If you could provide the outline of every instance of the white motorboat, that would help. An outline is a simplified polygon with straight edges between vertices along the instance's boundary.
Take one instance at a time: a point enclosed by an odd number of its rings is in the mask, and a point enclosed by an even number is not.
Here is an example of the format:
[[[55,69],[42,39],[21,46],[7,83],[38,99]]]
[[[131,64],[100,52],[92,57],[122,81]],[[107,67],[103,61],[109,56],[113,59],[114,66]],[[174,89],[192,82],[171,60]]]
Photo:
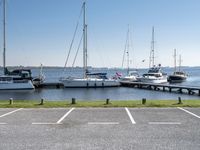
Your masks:
[[[142,77],[138,77],[137,79],[139,82],[154,83],[167,83],[167,75],[161,72],[161,68],[159,67],[153,67],[149,69],[148,73],[143,74],[143,75]]]
[[[85,18],[86,12],[85,13],[86,2],[83,2],[82,8],[83,12],[83,61],[84,77],[82,78],[76,78],[72,77],[62,78],[60,80],[64,85],[64,87],[69,88],[73,87],[82,88],[105,87],[113,87],[120,86],[120,84],[118,80],[113,79],[109,79],[104,75],[106,74],[98,73],[88,73],[87,60],[87,27]]]
[[[154,64],[154,42],[155,44],[154,39],[154,26],[152,29],[152,36],[151,49],[150,53],[149,68],[148,73],[143,74],[142,77],[139,77],[137,78],[139,82],[154,83],[167,83],[167,75],[163,73],[162,74],[161,68],[161,64],[160,64],[156,67]]]
[[[34,89],[34,87],[31,80],[23,79],[22,80],[20,76],[16,77],[17,76],[0,76],[0,90],[30,90]]]
[[[136,71],[129,71],[129,74],[126,76],[120,78],[120,81],[129,81],[133,82],[137,81],[137,80],[139,76],[138,72]]]
[[[4,15],[3,22],[3,53],[3,61],[4,75],[1,75],[0,78],[0,90],[30,90],[34,89],[34,87],[31,80],[28,78],[26,78],[26,79],[21,76],[18,75],[20,74],[13,75],[15,76],[9,75],[7,74],[6,61],[6,14],[6,0],[3,0],[3,13],[4,11],[3,17]],[[28,74],[24,73],[24,77]]]

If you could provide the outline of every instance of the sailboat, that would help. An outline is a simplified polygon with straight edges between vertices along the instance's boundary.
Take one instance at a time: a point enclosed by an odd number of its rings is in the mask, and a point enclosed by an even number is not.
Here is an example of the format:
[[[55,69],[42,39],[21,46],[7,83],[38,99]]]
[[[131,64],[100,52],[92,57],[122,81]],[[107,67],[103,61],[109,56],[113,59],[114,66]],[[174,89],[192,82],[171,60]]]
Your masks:
[[[76,78],[72,77],[62,78],[60,80],[64,85],[64,87],[69,88],[83,88],[100,87],[116,87],[120,85],[119,81],[114,79],[111,79],[107,78],[106,73],[91,73],[88,71],[87,62],[87,26],[85,16],[86,18],[86,2],[83,2],[82,8],[83,10],[83,70],[84,68],[83,74],[83,78]]]
[[[185,72],[181,71],[181,68],[180,70],[181,66],[181,60],[182,62],[181,58],[181,54],[179,57],[179,69],[177,72],[176,61],[176,49],[174,49],[174,73],[173,74],[168,76],[168,81],[171,83],[179,83],[185,81],[187,78],[187,74]]]
[[[155,44],[154,37],[154,26],[152,29],[152,36],[151,49],[150,53],[149,68],[148,72],[142,75],[142,77],[138,77],[138,79],[137,77],[138,81],[142,82],[153,83],[167,83],[167,78],[166,74],[163,73],[161,69],[161,65],[160,63],[157,67],[154,63],[154,42]]]
[[[124,61],[125,55],[126,53],[127,63],[127,72],[126,76],[122,77],[120,77],[120,81],[137,81],[137,77],[139,77],[139,75],[137,71],[130,71],[129,64],[130,60],[129,59],[129,54],[130,40],[130,35],[129,26],[128,28],[126,42],[123,56],[122,65],[122,69],[124,65]]]
[[[30,73],[26,70],[28,72],[23,72],[23,74],[20,74],[24,76],[24,78],[18,74],[12,75],[8,75],[8,71],[6,67],[6,0],[3,0],[3,32],[3,72],[4,74],[0,76],[0,90],[30,90],[34,89],[34,87],[31,80],[29,78]],[[26,76],[26,80],[25,78]]]

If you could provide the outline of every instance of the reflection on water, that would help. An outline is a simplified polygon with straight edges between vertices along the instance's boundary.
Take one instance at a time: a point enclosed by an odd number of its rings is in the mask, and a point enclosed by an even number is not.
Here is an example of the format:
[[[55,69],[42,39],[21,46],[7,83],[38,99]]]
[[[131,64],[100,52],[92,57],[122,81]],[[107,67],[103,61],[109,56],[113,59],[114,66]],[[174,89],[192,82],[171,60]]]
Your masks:
[[[30,92],[22,91],[12,91],[0,92],[0,100],[12,98],[16,100],[38,100],[42,98],[45,99],[52,101],[55,100],[69,100],[72,98],[76,98],[76,99],[84,101],[89,100],[104,100],[108,98],[112,100],[141,100],[142,98],[153,99],[151,100],[158,99],[176,99],[180,96],[184,99],[199,99],[199,96],[190,95],[184,94],[172,93],[157,91],[146,90],[140,89],[121,87],[117,88],[103,88],[91,89],[93,88],[88,89],[82,88],[84,89],[78,88],[73,89],[75,88],[69,89],[71,88],[61,89],[37,89],[34,91],[28,91]]]

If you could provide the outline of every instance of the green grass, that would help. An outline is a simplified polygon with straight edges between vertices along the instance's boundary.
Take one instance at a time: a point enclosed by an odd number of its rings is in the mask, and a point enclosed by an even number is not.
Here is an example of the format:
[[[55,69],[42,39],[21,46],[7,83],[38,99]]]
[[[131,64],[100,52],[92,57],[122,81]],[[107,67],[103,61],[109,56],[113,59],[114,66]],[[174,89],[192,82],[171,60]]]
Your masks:
[[[143,105],[141,100],[129,100],[127,101],[123,100],[119,101],[110,100],[109,105],[108,103],[107,105],[105,100],[93,101],[80,101],[76,100],[76,104],[71,104],[71,100],[61,101],[44,101],[44,104],[42,105],[41,106],[40,101],[36,100],[14,100],[12,105],[10,105],[8,100],[0,100],[0,108],[50,108],[69,107],[200,107],[200,100],[182,100],[182,104],[178,104],[178,100],[147,100],[145,105]]]

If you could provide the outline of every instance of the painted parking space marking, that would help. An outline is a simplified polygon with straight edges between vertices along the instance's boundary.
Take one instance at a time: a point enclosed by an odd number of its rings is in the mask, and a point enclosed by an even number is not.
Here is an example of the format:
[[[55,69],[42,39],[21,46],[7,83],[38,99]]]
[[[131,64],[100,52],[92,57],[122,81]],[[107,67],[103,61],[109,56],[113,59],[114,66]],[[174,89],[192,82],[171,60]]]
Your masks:
[[[17,109],[13,111],[7,113],[0,116],[0,118],[4,117],[11,114],[21,110],[24,108],[20,108],[18,109]]]
[[[150,122],[147,124],[154,125],[152,124],[159,125],[180,125],[182,123],[178,122]]]
[[[61,123],[72,111],[76,108],[72,108],[66,113],[64,113],[66,114],[62,116],[56,123],[48,122],[33,122],[32,125],[59,125],[63,124]]]
[[[126,111],[129,117],[132,124],[136,124],[136,123],[131,114],[129,110],[127,109],[129,108],[125,108]]]
[[[58,124],[61,123],[72,111],[76,108],[71,108],[66,114],[59,119],[56,123]]]
[[[89,125],[115,125],[119,124],[119,122],[88,122]]]
[[[37,123],[31,123],[34,125],[58,125],[63,123],[41,123],[37,122],[39,123],[35,122]]]
[[[0,123],[0,125],[6,125],[8,123]]]
[[[183,108],[179,107],[176,107],[179,109],[184,111],[189,114],[193,116],[195,116],[195,117],[200,119],[200,116],[197,115]]]

